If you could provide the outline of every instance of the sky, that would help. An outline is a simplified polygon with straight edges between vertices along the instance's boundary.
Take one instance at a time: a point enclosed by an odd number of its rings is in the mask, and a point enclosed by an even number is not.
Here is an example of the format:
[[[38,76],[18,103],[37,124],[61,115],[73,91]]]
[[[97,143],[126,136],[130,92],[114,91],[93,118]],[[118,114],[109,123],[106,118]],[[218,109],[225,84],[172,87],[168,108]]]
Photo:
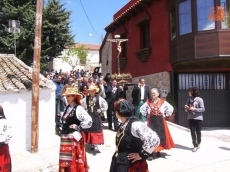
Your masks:
[[[66,10],[71,11],[72,11],[71,18],[70,16],[71,26],[71,31],[75,36],[74,38],[75,42],[84,43],[101,44],[102,40],[102,37],[104,37],[106,33],[104,29],[105,27],[113,21],[113,15],[120,9],[130,1],[131,0],[61,0],[62,5],[63,4],[67,4],[65,6]],[[87,15],[90,21],[90,23],[87,18],[87,17]],[[84,10],[85,9],[86,13],[86,15],[84,11]],[[84,8],[83,10],[82,4]]]

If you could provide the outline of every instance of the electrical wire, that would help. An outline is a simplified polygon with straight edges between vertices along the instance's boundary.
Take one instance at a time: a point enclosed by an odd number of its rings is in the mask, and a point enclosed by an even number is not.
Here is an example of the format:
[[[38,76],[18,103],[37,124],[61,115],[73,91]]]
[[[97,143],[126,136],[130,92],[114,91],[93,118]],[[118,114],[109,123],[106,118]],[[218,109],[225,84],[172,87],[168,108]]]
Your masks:
[[[87,13],[83,5],[81,0],[79,0],[85,14],[88,20],[88,21],[90,24],[92,28],[98,37],[99,37],[99,36],[94,27],[92,24],[92,23],[89,18]]]

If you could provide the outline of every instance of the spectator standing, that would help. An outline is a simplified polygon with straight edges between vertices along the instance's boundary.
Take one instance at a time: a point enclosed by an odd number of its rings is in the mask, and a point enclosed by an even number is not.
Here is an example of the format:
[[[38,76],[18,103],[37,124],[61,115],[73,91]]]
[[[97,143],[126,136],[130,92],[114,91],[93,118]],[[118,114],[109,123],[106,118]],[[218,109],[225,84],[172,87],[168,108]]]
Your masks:
[[[194,147],[191,151],[195,152],[200,148],[201,138],[201,130],[203,118],[203,113],[205,110],[203,99],[200,96],[199,90],[195,87],[191,87],[188,92],[189,98],[186,105],[185,106],[185,110],[188,114],[187,118],[188,120],[190,130],[192,139],[192,142]]]
[[[145,103],[147,99],[151,99],[150,88],[145,83],[145,79],[141,78],[140,77],[138,85],[135,85],[132,92],[132,96],[133,100],[132,102],[135,108],[135,116],[140,119],[144,122],[146,121],[146,118],[141,115],[140,112],[140,107]]]
[[[61,94],[64,86],[63,83],[60,81],[62,80],[61,75],[57,75],[54,81],[53,82],[55,85],[56,86],[55,95],[56,102],[55,103],[55,118],[56,128],[56,132],[59,133],[60,131],[61,124],[60,121],[61,116],[65,109],[66,105],[64,97]]]

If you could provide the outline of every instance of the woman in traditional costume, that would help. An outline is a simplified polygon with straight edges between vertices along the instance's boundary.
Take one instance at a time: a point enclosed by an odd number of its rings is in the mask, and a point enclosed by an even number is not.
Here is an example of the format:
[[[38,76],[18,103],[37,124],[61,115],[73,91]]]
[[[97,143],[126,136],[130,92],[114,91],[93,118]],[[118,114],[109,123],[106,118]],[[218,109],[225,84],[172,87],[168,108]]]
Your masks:
[[[90,116],[81,105],[80,101],[81,99],[81,95],[76,87],[67,87],[63,94],[66,97],[68,105],[61,119],[62,119],[62,125],[63,125],[61,133],[60,158],[59,156],[59,172],[88,172],[88,167],[89,169],[87,162],[84,142],[84,138],[82,136],[82,130],[88,128],[90,128],[92,124],[92,119]]]
[[[11,172],[11,157],[10,155],[8,143],[12,137],[11,132],[12,128],[8,123],[4,114],[4,111],[2,106],[0,104],[0,171],[3,172]]]
[[[153,131],[136,117],[133,115],[134,111],[133,105],[124,99],[120,99],[114,103],[114,108],[116,116],[120,121],[121,123],[117,132],[116,137],[116,146],[117,148],[115,154],[113,155],[111,164],[110,168],[110,172],[149,172],[148,167],[148,163],[147,165],[146,159],[148,159],[150,154],[159,146],[160,140],[156,133]]]
[[[160,157],[160,151],[164,150],[165,149],[170,149],[174,147],[175,147],[175,145],[171,136],[168,126],[166,122],[165,117],[169,117],[173,112],[173,108],[168,102],[163,99],[159,98],[159,92],[157,88],[153,88],[152,90],[151,88],[151,94],[152,98],[150,101],[149,99],[141,106],[140,111],[143,116],[147,117],[147,125],[154,131],[155,131],[160,138],[160,144],[156,150],[154,151],[157,152],[157,157]]]
[[[90,115],[92,119],[92,126],[84,131],[84,134],[85,140],[87,144],[91,144],[91,150],[97,151],[99,150],[98,145],[104,144],[104,138],[102,124],[101,118],[104,114],[108,107],[108,105],[106,101],[102,97],[95,93],[99,91],[98,87],[95,85],[91,85],[88,90],[90,94],[83,99],[82,100],[82,105],[87,111]]]

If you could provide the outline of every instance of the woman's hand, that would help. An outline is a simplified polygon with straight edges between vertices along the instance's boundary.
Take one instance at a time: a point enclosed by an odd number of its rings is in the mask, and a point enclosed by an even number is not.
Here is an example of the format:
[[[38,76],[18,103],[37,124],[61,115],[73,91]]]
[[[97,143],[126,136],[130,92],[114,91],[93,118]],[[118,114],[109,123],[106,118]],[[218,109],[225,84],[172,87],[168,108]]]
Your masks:
[[[185,105],[185,109],[189,109],[189,106],[187,105]]]
[[[134,162],[138,160],[139,160],[143,159],[139,156],[139,153],[131,153],[128,155],[128,159],[133,161],[130,161],[133,163]]]
[[[190,111],[194,111],[195,109],[195,107],[190,107],[189,109]]]

